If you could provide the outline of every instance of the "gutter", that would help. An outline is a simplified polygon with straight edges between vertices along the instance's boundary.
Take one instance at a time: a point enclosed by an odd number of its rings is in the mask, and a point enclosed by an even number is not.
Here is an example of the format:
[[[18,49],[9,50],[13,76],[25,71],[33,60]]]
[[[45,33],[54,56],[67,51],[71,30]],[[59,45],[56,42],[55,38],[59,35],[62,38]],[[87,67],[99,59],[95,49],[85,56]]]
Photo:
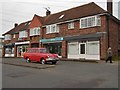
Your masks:
[[[85,16],[80,18],[69,20],[56,23],[51,23],[54,24],[59,24],[57,25],[61,24],[71,22],[79,20],[82,18],[86,17],[90,17],[89,16]],[[107,15],[109,13],[106,12],[101,14],[90,15],[90,16],[101,15],[99,16],[103,15]],[[44,25],[43,27],[42,25],[43,28],[49,25]],[[50,25],[52,24],[48,24]]]

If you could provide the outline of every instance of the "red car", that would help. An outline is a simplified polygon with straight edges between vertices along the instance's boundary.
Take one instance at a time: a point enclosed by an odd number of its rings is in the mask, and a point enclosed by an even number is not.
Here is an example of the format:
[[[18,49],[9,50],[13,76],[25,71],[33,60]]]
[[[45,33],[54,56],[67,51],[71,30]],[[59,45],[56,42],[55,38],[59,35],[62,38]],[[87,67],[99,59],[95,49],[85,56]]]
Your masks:
[[[46,48],[29,48],[27,52],[25,52],[23,56],[24,58],[24,60],[25,58],[27,62],[34,61],[40,62],[41,64],[45,64],[47,62],[52,62],[52,64],[56,64],[57,62],[58,60],[59,62],[58,54],[54,54],[48,53],[47,52]]]

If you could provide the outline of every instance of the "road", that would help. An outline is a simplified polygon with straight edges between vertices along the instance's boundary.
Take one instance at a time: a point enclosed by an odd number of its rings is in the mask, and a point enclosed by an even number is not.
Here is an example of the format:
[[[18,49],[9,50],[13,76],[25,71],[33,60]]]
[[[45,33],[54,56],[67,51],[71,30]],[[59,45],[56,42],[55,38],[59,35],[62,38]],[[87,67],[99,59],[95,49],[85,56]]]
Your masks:
[[[42,69],[38,69],[25,67],[16,66],[4,64],[2,66],[2,81],[3,79],[2,87],[5,88],[118,88],[118,65],[116,62],[112,64],[103,62],[96,63],[82,62],[65,61],[61,61],[53,68]]]

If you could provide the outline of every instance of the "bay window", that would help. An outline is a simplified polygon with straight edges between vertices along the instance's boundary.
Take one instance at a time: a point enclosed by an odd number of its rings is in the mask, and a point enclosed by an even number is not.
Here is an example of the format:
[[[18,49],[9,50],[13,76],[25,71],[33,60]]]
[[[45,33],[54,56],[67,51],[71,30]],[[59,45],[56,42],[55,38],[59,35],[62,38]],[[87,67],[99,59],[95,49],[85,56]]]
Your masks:
[[[46,26],[46,34],[52,33],[56,33],[59,32],[59,25],[55,24],[51,25]]]
[[[34,27],[36,28],[31,28],[30,31],[30,36],[33,36],[40,35],[40,27]]]
[[[5,35],[4,39],[5,37],[5,40],[11,40],[11,36],[12,37],[10,34],[6,34],[8,35]]]
[[[19,34],[19,38],[23,38],[28,37],[28,32],[26,31],[20,31]]]
[[[81,18],[80,21],[80,28],[85,28],[97,26],[100,26],[101,22],[100,16],[91,16],[89,17]]]

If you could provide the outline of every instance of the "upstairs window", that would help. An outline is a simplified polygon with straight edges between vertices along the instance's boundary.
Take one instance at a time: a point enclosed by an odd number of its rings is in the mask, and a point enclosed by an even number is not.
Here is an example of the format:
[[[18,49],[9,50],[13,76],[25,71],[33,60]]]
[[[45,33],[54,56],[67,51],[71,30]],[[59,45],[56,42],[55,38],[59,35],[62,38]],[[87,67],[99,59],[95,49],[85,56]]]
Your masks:
[[[4,40],[11,40],[11,36],[12,35],[8,34],[7,35],[6,34],[4,38],[6,39]]]
[[[20,31],[19,34],[19,38],[23,38],[28,37],[28,32],[26,31]]]
[[[40,35],[40,27],[34,27],[36,28],[31,28],[30,31],[30,36],[33,36]]]
[[[68,25],[68,29],[74,29],[74,22],[69,22]]]
[[[46,28],[46,34],[53,33],[58,33],[59,31],[59,26],[55,24],[51,25],[48,25]]]
[[[80,20],[80,28],[86,28],[90,27],[99,26],[101,25],[101,21],[100,16],[92,16],[88,17],[82,18]]]

